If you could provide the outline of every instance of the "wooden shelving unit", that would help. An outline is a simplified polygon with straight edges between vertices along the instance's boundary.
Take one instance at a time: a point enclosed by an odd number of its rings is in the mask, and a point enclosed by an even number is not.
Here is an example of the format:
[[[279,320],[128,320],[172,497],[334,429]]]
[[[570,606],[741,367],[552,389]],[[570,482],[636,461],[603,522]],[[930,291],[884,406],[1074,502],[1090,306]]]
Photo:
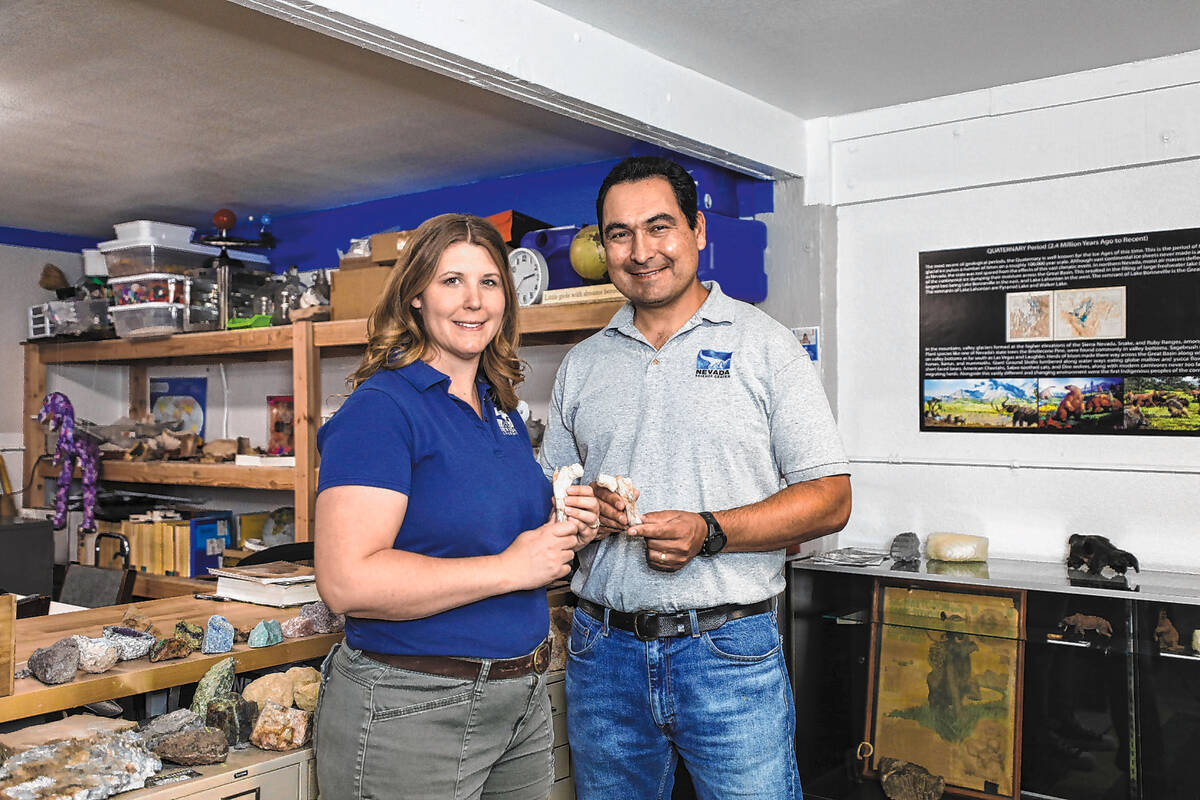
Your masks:
[[[296,464],[294,468],[154,461],[150,462],[102,461],[100,479],[115,482],[279,490],[293,492],[297,539],[312,539],[317,469],[316,432],[320,422],[321,393],[320,362],[322,351],[361,347],[366,344],[367,322],[363,319],[312,323],[306,321],[283,327],[182,334],[146,341],[117,339],[96,341],[25,343],[24,409],[26,450],[22,475],[35,475],[28,501],[38,502],[44,495],[44,479],[57,477],[60,472],[49,463],[34,465],[40,449],[33,444],[42,441],[43,429],[35,418],[46,392],[48,367],[62,364],[107,363],[129,365],[129,415],[140,416],[148,409],[149,367],[155,363],[290,358],[292,363]],[[519,323],[524,342],[531,345],[576,342],[606,324],[622,303],[612,302],[534,306],[519,309]]]

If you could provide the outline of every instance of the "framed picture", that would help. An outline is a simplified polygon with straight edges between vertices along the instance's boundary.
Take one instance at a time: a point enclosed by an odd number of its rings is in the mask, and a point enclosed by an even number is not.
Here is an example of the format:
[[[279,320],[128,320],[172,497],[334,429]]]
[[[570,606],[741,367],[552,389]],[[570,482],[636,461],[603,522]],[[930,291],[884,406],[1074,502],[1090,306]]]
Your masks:
[[[933,590],[877,580],[872,621],[872,651],[865,739],[874,748],[865,768],[873,775],[880,758],[890,757],[917,764],[945,779],[947,793],[984,798],[1017,798],[1020,794],[1021,721],[1024,643],[1024,592],[981,589]]]

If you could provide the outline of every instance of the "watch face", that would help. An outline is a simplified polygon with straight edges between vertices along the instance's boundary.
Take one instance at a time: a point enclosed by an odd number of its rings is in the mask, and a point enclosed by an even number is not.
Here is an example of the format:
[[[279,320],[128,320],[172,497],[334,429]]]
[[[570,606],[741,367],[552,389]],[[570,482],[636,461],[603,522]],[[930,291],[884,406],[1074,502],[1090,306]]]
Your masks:
[[[517,248],[510,252],[508,258],[516,290],[519,305],[528,306],[539,302],[549,283],[549,273],[547,261],[539,251],[528,248]]]

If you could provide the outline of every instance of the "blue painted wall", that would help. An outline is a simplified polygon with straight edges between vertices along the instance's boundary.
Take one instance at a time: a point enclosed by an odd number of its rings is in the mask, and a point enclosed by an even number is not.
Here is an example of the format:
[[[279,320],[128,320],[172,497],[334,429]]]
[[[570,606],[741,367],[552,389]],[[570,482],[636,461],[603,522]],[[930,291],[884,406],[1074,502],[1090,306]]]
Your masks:
[[[70,252],[78,252],[84,249],[94,248],[100,240],[94,238],[0,226],[0,245],[7,245],[40,249]]]

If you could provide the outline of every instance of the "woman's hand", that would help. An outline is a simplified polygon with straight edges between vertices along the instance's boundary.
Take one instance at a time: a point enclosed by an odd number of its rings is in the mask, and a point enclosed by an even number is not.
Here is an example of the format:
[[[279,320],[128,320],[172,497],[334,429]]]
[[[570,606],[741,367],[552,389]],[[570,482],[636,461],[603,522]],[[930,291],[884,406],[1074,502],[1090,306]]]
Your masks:
[[[514,590],[524,590],[540,588],[568,574],[574,554],[576,538],[576,523],[570,520],[563,522],[548,522],[540,527],[522,532],[500,556],[503,561],[505,577],[514,584]]]
[[[576,543],[574,549],[577,551],[598,538],[602,538],[608,533],[601,533],[600,526],[599,502],[591,485],[572,485],[568,487],[564,503],[569,522],[573,522],[575,526]]]

